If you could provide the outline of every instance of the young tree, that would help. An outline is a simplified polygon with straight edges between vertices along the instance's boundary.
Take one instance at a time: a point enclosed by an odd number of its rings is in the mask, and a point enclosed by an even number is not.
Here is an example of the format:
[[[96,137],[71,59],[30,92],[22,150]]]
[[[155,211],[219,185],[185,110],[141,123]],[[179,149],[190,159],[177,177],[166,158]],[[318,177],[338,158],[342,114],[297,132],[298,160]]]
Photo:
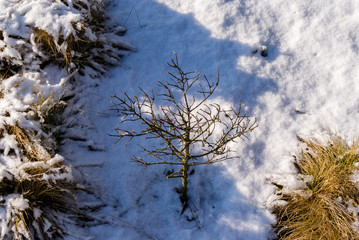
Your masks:
[[[126,144],[136,137],[144,136],[149,139],[159,139],[162,145],[149,147],[145,146],[139,146],[147,155],[151,156],[152,160],[144,159],[138,156],[134,156],[133,160],[145,166],[154,165],[166,165],[179,166],[177,170],[167,176],[167,178],[182,178],[181,201],[185,210],[188,203],[188,187],[189,167],[210,164],[238,157],[230,155],[231,150],[227,144],[243,136],[257,127],[255,119],[251,120],[245,113],[241,115],[241,102],[238,109],[224,109],[218,104],[206,104],[208,100],[219,85],[219,75],[213,84],[204,75],[204,81],[200,81],[201,74],[197,72],[184,72],[179,66],[177,56],[175,52],[175,58],[168,64],[176,73],[169,72],[170,80],[165,82],[157,82],[164,92],[156,96],[153,91],[148,93],[139,87],[142,97],[131,97],[125,92],[123,97],[113,96],[118,101],[111,107],[123,116],[119,126],[116,130],[117,134],[112,136],[118,137],[118,141],[122,139],[127,139]],[[138,131],[121,126],[123,122],[141,122],[142,126]],[[154,104],[158,96],[167,104],[164,106],[158,106]],[[214,134],[217,128],[222,129],[220,134]]]

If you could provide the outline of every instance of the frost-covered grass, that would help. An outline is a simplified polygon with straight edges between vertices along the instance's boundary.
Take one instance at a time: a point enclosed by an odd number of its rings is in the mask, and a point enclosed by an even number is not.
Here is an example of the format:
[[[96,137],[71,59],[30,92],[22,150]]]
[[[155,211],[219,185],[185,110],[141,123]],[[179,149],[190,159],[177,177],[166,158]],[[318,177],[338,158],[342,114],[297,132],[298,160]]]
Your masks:
[[[331,136],[330,141],[326,144],[324,144],[309,140],[302,140],[305,144],[305,148],[297,159],[295,163],[297,167],[299,176],[305,184],[303,184],[303,188],[288,192],[280,192],[281,198],[285,205],[277,205],[274,210],[278,221],[275,227],[279,239],[359,239],[358,233],[354,224],[357,219],[357,211],[352,207],[357,206],[359,199],[359,191],[357,185],[352,179],[353,172],[358,169],[359,156],[358,153],[358,143],[354,143],[350,146],[342,139],[336,136]],[[278,185],[278,191],[289,186],[282,186]]]

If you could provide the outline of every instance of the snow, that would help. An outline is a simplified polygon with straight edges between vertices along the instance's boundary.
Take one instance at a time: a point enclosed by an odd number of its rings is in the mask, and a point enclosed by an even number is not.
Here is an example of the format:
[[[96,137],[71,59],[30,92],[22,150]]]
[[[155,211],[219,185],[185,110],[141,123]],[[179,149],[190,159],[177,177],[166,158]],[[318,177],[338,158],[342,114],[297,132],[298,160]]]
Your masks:
[[[125,36],[138,50],[123,60],[123,67],[114,69],[112,78],[106,78],[98,89],[98,93],[105,98],[114,93],[120,95],[124,90],[131,96],[138,93],[137,85],[146,90],[157,89],[155,82],[168,80],[166,63],[173,57],[172,50],[176,51],[184,70],[198,70],[210,79],[215,79],[217,67],[220,73],[220,84],[213,99],[222,98],[234,104],[240,100],[249,109],[249,114],[257,119],[258,127],[249,136],[249,140],[238,142],[236,149],[241,158],[197,169],[190,182],[190,195],[197,208],[197,221],[188,222],[174,212],[181,208],[173,189],[181,184],[172,179],[166,180],[162,168],[142,168],[127,160],[139,150],[135,144],[146,144],[146,140],[140,140],[124,149],[121,143],[110,147],[115,140],[102,137],[108,147],[103,167],[91,173],[102,178],[107,193],[118,198],[121,203],[119,216],[157,239],[207,239],[267,239],[274,218],[266,207],[273,203],[275,191],[270,182],[278,176],[290,186],[289,192],[303,186],[302,179],[294,177],[293,155],[299,152],[302,146],[296,136],[322,139],[329,130],[336,131],[349,141],[357,136],[358,109],[357,78],[359,69],[356,65],[358,61],[358,3],[354,1],[315,1],[288,2],[282,1],[235,1],[213,0],[176,1],[165,0],[161,1],[119,1],[110,8],[114,17],[112,21],[119,25],[123,24],[131,12],[125,27],[128,31]],[[107,117],[94,116],[97,133],[113,133],[121,116]],[[147,238],[127,229],[116,229],[105,237],[112,239],[122,236],[127,239]],[[96,96],[95,111],[105,111],[109,103]],[[267,47],[268,57],[263,57],[258,53],[252,53],[256,48],[260,51],[262,46]],[[92,230],[99,240],[102,233],[100,227]]]
[[[359,2],[350,0],[338,1],[330,0],[304,1],[260,0],[150,0],[128,1],[108,1],[109,25],[121,32],[126,28],[125,39],[137,49],[123,59],[120,66],[110,68],[109,73],[101,76],[88,68],[84,76],[76,75],[75,90],[66,87],[70,78],[65,71],[48,68],[42,73],[28,71],[1,81],[1,85],[5,95],[0,100],[0,125],[15,123],[42,133],[38,122],[33,121],[27,109],[37,102],[39,90],[46,97],[77,93],[71,109],[75,115],[67,114],[65,141],[59,154],[47,163],[48,167],[65,159],[76,167],[76,172],[97,186],[96,190],[105,206],[91,215],[99,219],[104,219],[112,224],[88,226],[85,234],[72,234],[68,239],[139,239],[203,239],[267,239],[271,237],[271,226],[276,220],[269,210],[277,198],[275,188],[271,181],[287,185],[282,191],[289,192],[304,188],[308,177],[294,175],[293,156],[303,148],[297,137],[323,139],[330,130],[338,133],[349,142],[358,137],[359,105],[359,66]],[[174,56],[172,50],[178,54],[180,64],[185,71],[198,70],[211,81],[215,80],[219,69],[220,83],[211,101],[226,106],[236,106],[240,99],[249,116],[257,119],[258,127],[243,140],[230,146],[241,158],[211,165],[198,167],[190,178],[189,188],[192,210],[180,215],[181,203],[174,189],[180,186],[179,179],[166,179],[165,174],[171,169],[165,166],[143,168],[129,159],[140,150],[137,145],[150,146],[153,142],[143,139],[137,139],[124,148],[124,142],[115,143],[117,139],[107,134],[113,134],[122,116],[109,109],[115,100],[110,97],[116,94],[121,96],[125,90],[130,96],[138,94],[140,89],[159,91],[156,81],[167,81],[169,68],[167,64]],[[71,22],[78,22],[82,15],[70,4],[64,5],[61,1],[25,0],[16,3],[0,0],[0,8],[7,10],[0,13],[0,29],[6,29],[0,38],[0,58],[10,59],[15,64],[28,64],[34,56],[41,56],[27,25],[33,25],[50,31],[53,36],[75,34]],[[0,178],[9,178],[8,168],[14,170],[20,160],[8,165],[15,156],[8,156],[10,149],[17,149],[14,136],[5,134],[0,141],[0,147],[5,153],[0,159]],[[55,172],[46,178],[72,180],[72,172],[69,167],[66,173],[59,175]],[[111,40],[111,35],[96,36],[90,29],[86,33],[90,39]],[[21,200],[21,194],[5,199],[6,203]],[[2,233],[9,231],[2,220]],[[112,38],[112,42],[121,42],[124,38]],[[110,55],[107,62],[118,63]],[[12,33],[26,40],[11,38]],[[265,47],[269,56],[260,55]],[[27,53],[25,57],[20,52],[20,48]],[[36,210],[36,216],[40,216],[42,211]],[[35,3],[42,8],[30,7]],[[352,179],[358,179],[357,172]]]

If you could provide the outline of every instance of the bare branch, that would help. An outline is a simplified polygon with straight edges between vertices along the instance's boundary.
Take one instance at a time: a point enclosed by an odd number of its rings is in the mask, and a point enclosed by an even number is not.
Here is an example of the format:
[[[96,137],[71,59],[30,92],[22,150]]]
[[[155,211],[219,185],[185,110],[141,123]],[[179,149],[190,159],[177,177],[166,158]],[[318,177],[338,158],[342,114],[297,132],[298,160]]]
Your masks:
[[[113,103],[112,109],[118,112],[121,116],[120,127],[115,129],[116,133],[111,135],[118,138],[116,143],[122,139],[126,139],[125,146],[136,137],[143,137],[150,141],[156,140],[151,147],[138,146],[149,160],[145,160],[138,156],[133,156],[134,161],[146,167],[152,165],[172,165],[179,166],[179,169],[168,175],[167,178],[182,178],[182,199],[185,207],[188,200],[187,194],[188,176],[189,167],[211,164],[239,157],[232,155],[228,143],[247,137],[246,134],[252,131],[257,127],[255,119],[250,119],[246,113],[241,114],[241,102],[237,109],[223,109],[218,103],[206,104],[207,100],[211,97],[219,85],[219,72],[217,68],[217,79],[211,83],[205,75],[202,82],[200,72],[184,72],[179,65],[177,54],[175,53],[175,58],[168,64],[174,72],[169,72],[170,80],[157,83],[163,92],[157,95],[152,90],[147,92],[139,86],[140,95],[131,97],[125,92],[123,97],[113,96],[117,103]],[[134,130],[122,124],[134,124],[138,121],[142,124]],[[157,96],[168,105],[156,106]]]

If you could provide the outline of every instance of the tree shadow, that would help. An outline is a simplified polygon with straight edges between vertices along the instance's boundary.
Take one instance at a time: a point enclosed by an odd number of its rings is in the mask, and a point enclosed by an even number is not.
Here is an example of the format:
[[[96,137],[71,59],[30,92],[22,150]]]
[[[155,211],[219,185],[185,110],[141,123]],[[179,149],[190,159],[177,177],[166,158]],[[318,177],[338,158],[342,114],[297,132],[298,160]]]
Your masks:
[[[134,59],[139,63],[135,69],[137,73],[133,73],[130,88],[136,89],[137,85],[143,86],[150,85],[155,88],[154,83],[159,80],[164,80],[168,79],[167,71],[169,70],[166,64],[173,56],[172,51],[176,51],[179,57],[180,63],[185,71],[197,70],[211,79],[215,79],[217,75],[217,69],[219,69],[221,82],[217,91],[217,96],[222,96],[236,100],[240,98],[243,103],[249,106],[255,105],[257,97],[268,91],[277,92],[278,88],[277,84],[270,78],[262,78],[253,73],[244,72],[238,63],[238,59],[243,56],[257,59],[261,62],[269,61],[273,61],[281,54],[276,46],[277,43],[273,42],[268,39],[263,39],[262,44],[267,44],[268,52],[268,57],[263,57],[252,52],[258,47],[256,44],[250,45],[235,41],[213,37],[211,31],[197,21],[192,14],[181,14],[155,1],[138,1],[135,6],[137,15],[133,11],[129,14],[131,7],[127,6],[127,11],[123,11],[123,18],[114,20],[113,25],[122,25],[127,19],[126,26],[128,33],[125,37],[137,47],[137,54],[133,54],[127,57],[132,60]],[[156,12],[147,11],[148,6],[152,9],[156,9]],[[135,66],[128,66],[131,68]]]

